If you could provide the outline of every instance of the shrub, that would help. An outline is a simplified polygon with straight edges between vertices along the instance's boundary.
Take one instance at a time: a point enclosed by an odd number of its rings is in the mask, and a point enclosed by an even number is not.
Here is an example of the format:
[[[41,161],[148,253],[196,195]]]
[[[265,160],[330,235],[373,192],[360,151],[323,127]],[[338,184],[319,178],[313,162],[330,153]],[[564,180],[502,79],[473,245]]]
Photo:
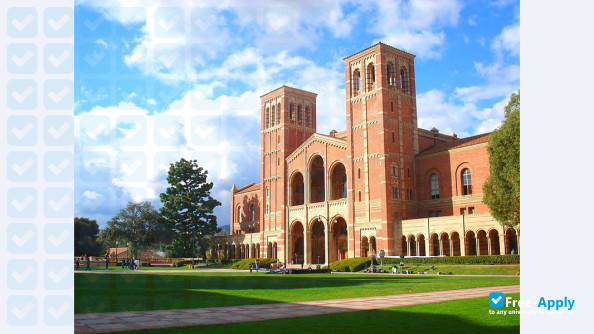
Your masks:
[[[491,255],[469,256],[453,256],[421,258],[384,258],[383,261],[384,265],[399,264],[401,260],[406,264],[420,263],[443,264],[520,264],[520,255],[515,254],[513,255]]]
[[[351,272],[360,271],[366,268],[366,267],[370,266],[371,260],[365,257],[358,257],[354,258],[350,258],[334,262],[330,264],[330,268],[332,271]]]
[[[248,270],[250,269],[250,265],[254,265],[255,263],[256,258],[251,258],[247,259],[239,260],[231,265],[231,269],[239,269]],[[278,259],[266,258],[260,258],[259,261],[259,268],[270,268],[271,264],[276,263]]]

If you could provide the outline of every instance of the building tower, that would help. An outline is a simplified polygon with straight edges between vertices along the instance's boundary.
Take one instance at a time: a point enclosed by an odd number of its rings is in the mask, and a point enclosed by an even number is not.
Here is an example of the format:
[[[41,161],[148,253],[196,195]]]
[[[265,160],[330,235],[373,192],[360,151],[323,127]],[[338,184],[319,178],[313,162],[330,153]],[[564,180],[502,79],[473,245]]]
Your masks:
[[[416,102],[414,72],[414,55],[405,52],[382,43],[379,43],[345,58],[347,134],[352,164],[351,171],[352,186],[350,190],[349,216],[352,223],[348,234],[354,236],[355,256],[368,256],[370,252],[386,251],[386,255],[401,255],[400,243],[394,242],[401,234],[401,220],[415,216],[415,155],[418,151]]]
[[[317,94],[294,88],[283,86],[262,96],[261,97],[261,148],[260,201],[262,209],[260,219],[261,225],[259,231],[263,231],[262,250],[263,254],[285,254],[286,221],[285,210],[287,206],[286,190],[289,182],[286,173],[286,157],[291,153],[316,131],[316,100]]]

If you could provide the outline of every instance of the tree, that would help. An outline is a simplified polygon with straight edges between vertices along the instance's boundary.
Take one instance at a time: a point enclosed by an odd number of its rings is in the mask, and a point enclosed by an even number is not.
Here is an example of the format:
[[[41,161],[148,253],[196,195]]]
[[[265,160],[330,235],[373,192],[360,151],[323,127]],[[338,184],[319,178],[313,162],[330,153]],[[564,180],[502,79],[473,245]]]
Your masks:
[[[484,201],[489,207],[493,216],[504,226],[517,226],[520,222],[520,90],[516,93],[512,94],[509,102],[505,108],[505,118],[500,128],[492,132],[489,138],[488,150],[489,154],[490,170],[490,176],[483,187],[484,197]]]
[[[99,227],[96,221],[83,217],[74,217],[74,227],[75,239],[74,252],[75,256],[80,256],[85,254],[95,256],[100,255],[101,248],[97,240],[99,233]]]
[[[105,237],[111,243],[117,240],[122,247],[129,246],[129,253],[135,255],[140,251],[148,249],[160,242],[170,241],[172,232],[168,229],[159,213],[150,202],[145,201],[137,203],[130,202],[115,216],[111,220],[107,222],[107,227],[105,233]]]
[[[210,192],[213,187],[213,182],[207,183],[208,172],[198,165],[197,160],[187,160],[183,159],[170,165],[167,180],[170,185],[160,196],[162,203],[161,214],[173,227],[178,234],[174,243],[182,246],[180,256],[195,256],[195,242],[199,247],[200,253],[204,258],[209,242],[208,237],[218,232],[216,217],[213,213],[214,208],[221,205],[219,201],[211,197]]]

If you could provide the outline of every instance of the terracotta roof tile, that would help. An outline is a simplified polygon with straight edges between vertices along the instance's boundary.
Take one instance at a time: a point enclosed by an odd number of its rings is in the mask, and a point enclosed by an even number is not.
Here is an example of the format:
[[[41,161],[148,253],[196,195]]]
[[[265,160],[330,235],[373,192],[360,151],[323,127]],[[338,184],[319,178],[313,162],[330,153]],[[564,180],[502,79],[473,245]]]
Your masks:
[[[440,143],[434,145],[419,153],[417,156],[422,156],[440,152],[454,149],[469,146],[478,144],[488,142],[489,136],[490,133],[482,134],[465,138],[454,140],[450,142]]]

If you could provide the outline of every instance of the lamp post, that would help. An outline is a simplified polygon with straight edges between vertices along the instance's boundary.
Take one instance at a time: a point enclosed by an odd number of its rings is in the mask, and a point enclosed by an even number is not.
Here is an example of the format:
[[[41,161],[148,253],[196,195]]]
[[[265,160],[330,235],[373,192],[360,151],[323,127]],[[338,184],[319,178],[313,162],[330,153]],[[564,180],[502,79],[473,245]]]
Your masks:
[[[370,272],[373,273],[374,271],[374,260],[376,257],[377,256],[373,253],[370,253],[369,257],[371,261],[370,266]]]
[[[385,251],[384,250],[380,250],[379,255],[381,262],[381,267],[380,267],[383,271],[383,259],[385,255]]]
[[[115,263],[116,267],[118,265],[118,261],[117,257],[118,253],[118,246],[119,242],[116,240],[115,242],[116,246],[115,255],[116,259]]]

